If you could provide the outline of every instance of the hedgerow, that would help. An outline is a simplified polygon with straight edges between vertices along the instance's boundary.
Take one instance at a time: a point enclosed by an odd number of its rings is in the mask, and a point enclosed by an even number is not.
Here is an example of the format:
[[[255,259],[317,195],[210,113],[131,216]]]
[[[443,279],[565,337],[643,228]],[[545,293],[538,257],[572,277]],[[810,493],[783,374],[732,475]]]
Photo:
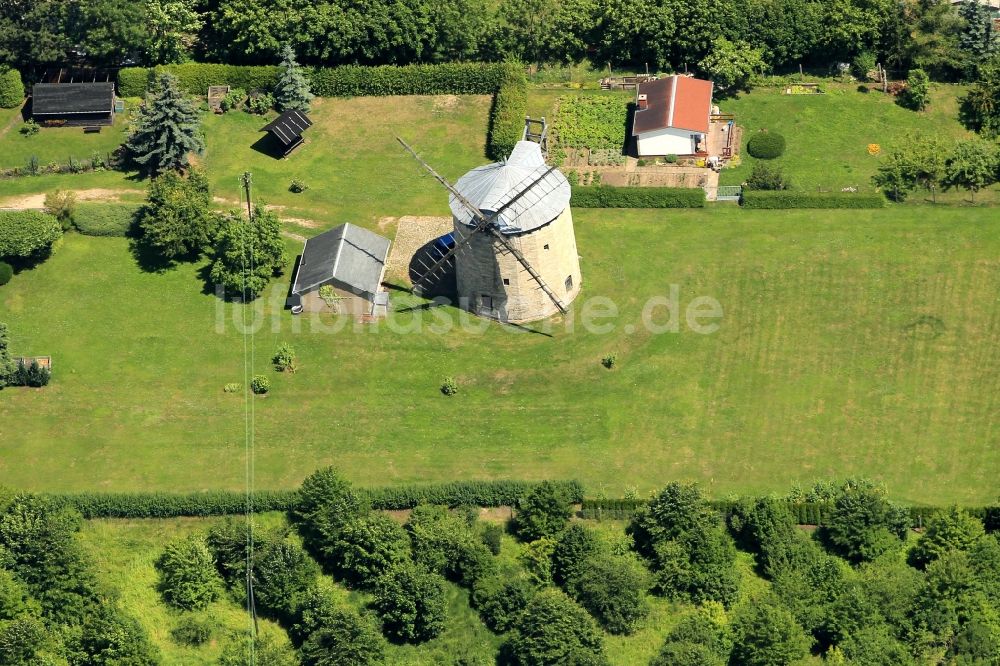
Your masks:
[[[869,209],[885,207],[885,197],[880,193],[807,192],[789,191],[758,191],[744,190],[740,203],[746,209]]]
[[[81,234],[93,236],[112,236],[125,237],[131,229],[142,206],[134,204],[92,203],[85,202],[77,205],[73,214],[73,225]]]
[[[88,492],[52,495],[57,502],[76,508],[86,518],[159,518],[189,516],[193,517],[243,514],[247,507],[246,493],[239,491],[210,491],[186,493],[147,492],[111,493]],[[364,494],[369,500],[374,510],[409,510],[421,503],[449,505],[453,507],[464,505],[491,507],[512,505],[539,484],[534,482],[501,480],[497,481],[475,481],[420,485],[407,485],[363,490]],[[298,500],[298,490],[261,490],[252,495],[253,510],[257,512],[288,511]],[[583,487],[578,481],[554,482],[564,490],[572,502],[583,501]]]
[[[527,110],[527,82],[523,71],[518,66],[508,65],[506,70],[495,93],[490,113],[487,141],[487,155],[491,158],[497,160],[506,158],[523,135],[524,121]]]
[[[705,206],[705,192],[700,188],[642,187],[578,186],[572,188],[572,205],[578,208],[697,208]]]
[[[168,72],[177,77],[181,90],[194,95],[207,95],[209,86],[221,86],[225,85],[246,90],[273,88],[277,81],[280,69],[275,66],[244,66],[203,63],[185,63],[151,68],[124,68],[119,71],[118,79],[119,97],[142,97],[148,92],[161,73]]]

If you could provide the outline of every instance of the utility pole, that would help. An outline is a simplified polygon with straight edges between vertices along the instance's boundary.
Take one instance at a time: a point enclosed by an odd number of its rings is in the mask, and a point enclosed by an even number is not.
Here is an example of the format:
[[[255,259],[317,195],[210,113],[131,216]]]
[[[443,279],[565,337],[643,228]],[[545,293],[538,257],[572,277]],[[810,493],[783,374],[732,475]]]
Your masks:
[[[253,215],[251,201],[251,195],[252,177],[251,173],[248,171],[243,173],[240,179],[245,193],[247,205],[248,217],[251,222]]]

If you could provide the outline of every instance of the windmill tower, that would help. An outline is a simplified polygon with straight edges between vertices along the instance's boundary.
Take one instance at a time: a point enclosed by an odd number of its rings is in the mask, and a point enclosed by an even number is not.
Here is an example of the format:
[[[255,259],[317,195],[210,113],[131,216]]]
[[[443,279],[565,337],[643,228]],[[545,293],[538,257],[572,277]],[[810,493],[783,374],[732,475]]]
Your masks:
[[[570,187],[565,177],[555,168],[546,166],[538,142],[519,141],[507,160],[472,169],[453,185],[434,172],[406,143],[399,140],[450,192],[450,207],[453,214],[455,246],[413,282],[415,292],[451,263],[455,268],[457,292],[460,305],[482,316],[513,323],[539,320],[566,309],[579,293],[582,281],[569,201]]]

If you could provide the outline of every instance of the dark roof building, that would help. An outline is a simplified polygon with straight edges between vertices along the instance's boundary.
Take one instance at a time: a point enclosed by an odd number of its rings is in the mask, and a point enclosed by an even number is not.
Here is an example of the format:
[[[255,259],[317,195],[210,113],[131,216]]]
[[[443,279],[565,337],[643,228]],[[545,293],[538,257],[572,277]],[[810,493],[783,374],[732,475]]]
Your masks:
[[[313,291],[326,284],[361,297],[373,303],[383,280],[390,244],[389,239],[352,224],[343,224],[306,241],[295,277],[292,293],[300,296]]]
[[[284,155],[286,155],[303,142],[302,133],[313,124],[304,113],[293,108],[284,112],[276,119],[264,127],[261,131],[268,131],[280,144]]]
[[[79,125],[105,125],[113,123],[115,100],[114,82],[94,82],[92,83],[73,83],[35,84],[32,89],[32,116],[43,123],[47,121],[61,121],[60,124]]]

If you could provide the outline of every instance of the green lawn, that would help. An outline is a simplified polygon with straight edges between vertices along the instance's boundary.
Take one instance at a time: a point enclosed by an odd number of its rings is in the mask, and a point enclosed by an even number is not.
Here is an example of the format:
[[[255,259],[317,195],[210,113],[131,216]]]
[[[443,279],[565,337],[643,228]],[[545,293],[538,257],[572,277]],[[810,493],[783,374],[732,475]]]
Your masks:
[[[447,310],[398,313],[380,326],[335,328],[333,319],[294,318],[280,310],[287,282],[262,302],[265,326],[255,337],[256,371],[272,373],[273,391],[255,402],[257,486],[292,487],[318,466],[334,463],[361,485],[478,478],[579,477],[592,492],[620,493],[630,485],[644,492],[673,479],[698,479],[714,497],[744,491],[784,491],[793,483],[860,473],[886,481],[895,498],[914,503],[982,503],[996,499],[1000,313],[1000,238],[989,210],[900,206],[878,211],[743,211],[724,207],[698,211],[575,211],[585,287],[574,308],[575,332],[562,321],[546,337],[482,322],[480,332],[431,330]],[[206,293],[192,264],[159,274],[139,270],[125,240],[70,236],[61,241],[48,261],[0,290],[0,320],[10,323],[14,353],[53,355],[56,379],[44,390],[8,389],[0,393],[0,483],[36,490],[243,488],[243,400],[221,389],[243,379],[243,340],[231,322],[234,311]],[[718,333],[648,333],[642,325],[642,306],[652,297],[668,295],[676,283],[682,310],[697,296],[715,297],[725,310]],[[587,298],[613,298],[620,311],[609,332],[588,331],[580,322]],[[292,376],[271,372],[267,360],[281,340],[297,348],[301,370]],[[437,389],[448,374],[459,380],[460,394],[447,399]],[[618,353],[618,367],[609,373],[598,362],[608,352]],[[420,213],[445,213],[447,201],[441,196]],[[411,296],[395,292],[396,309],[415,303]]]
[[[100,133],[85,134],[81,127],[42,127],[35,136],[25,136],[19,132],[22,125],[21,109],[0,109],[0,168],[25,167],[32,155],[37,156],[40,167],[50,163],[66,164],[71,157],[75,160],[89,160],[95,151],[104,156],[116,149],[124,141],[126,128],[129,121],[129,112],[117,114],[113,126],[103,127]]]

